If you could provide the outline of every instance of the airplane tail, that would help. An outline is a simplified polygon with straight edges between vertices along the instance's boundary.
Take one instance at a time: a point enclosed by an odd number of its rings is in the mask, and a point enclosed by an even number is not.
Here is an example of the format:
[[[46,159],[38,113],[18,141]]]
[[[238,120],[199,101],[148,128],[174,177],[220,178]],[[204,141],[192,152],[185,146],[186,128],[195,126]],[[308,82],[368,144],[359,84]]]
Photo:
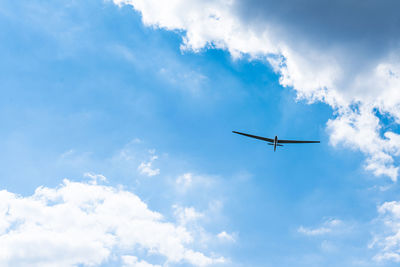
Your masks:
[[[273,146],[275,144],[271,143],[268,143],[268,145],[272,145]],[[282,146],[283,148],[283,145],[279,144],[275,145],[277,146]]]

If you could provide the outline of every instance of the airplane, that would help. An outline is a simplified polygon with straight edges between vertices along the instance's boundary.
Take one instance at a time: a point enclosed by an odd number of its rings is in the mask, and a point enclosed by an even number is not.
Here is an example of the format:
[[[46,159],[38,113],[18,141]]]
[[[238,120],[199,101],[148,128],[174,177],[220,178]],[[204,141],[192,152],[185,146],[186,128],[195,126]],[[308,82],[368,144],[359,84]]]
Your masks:
[[[277,136],[273,139],[262,137],[244,133],[239,132],[235,131],[232,131],[233,133],[242,135],[253,138],[268,142],[269,142],[268,145],[273,145],[274,147],[274,152],[276,151],[276,147],[279,146],[284,146],[281,144],[288,144],[292,143],[296,144],[301,143],[320,143],[320,141],[307,141],[289,140],[279,140]]]

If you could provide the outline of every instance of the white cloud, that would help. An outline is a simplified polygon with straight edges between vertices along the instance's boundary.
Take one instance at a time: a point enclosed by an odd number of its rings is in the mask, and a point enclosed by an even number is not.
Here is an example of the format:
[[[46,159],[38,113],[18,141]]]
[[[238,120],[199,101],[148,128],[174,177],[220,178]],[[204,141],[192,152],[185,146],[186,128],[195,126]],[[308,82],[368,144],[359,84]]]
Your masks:
[[[335,219],[330,219],[326,221],[320,226],[315,228],[308,228],[301,226],[298,228],[298,232],[305,235],[312,236],[318,236],[327,234],[339,230],[342,226],[343,228],[343,223],[341,220]]]
[[[176,184],[180,187],[184,189],[185,189],[189,188],[192,184],[193,180],[193,175],[190,173],[186,173],[180,176],[176,179]]]
[[[223,231],[218,234],[217,235],[218,239],[222,241],[226,241],[233,242],[235,241],[234,235],[233,234],[229,234],[225,231]]]
[[[126,255],[121,257],[122,259],[123,265],[124,263],[123,267],[161,267],[161,265],[154,265],[142,260],[143,261],[138,260],[138,258],[134,256]]]
[[[398,168],[394,158],[400,155],[400,136],[389,129],[382,129],[383,122],[377,112],[392,119],[397,125],[400,121],[400,67],[398,54],[400,37],[398,33],[399,24],[397,18],[398,3],[392,0],[382,3],[366,2],[362,4],[355,1],[301,1],[215,0],[206,1],[196,0],[171,0],[167,1],[145,0],[113,0],[118,5],[131,5],[142,14],[142,20],[145,25],[176,31],[182,31],[183,37],[182,49],[200,50],[204,48],[213,47],[228,50],[235,58],[247,55],[252,59],[260,59],[267,60],[281,76],[280,83],[295,89],[299,97],[311,101],[321,101],[330,105],[335,111],[335,118],[328,122],[332,145],[342,144],[361,151],[367,155],[366,168],[378,176],[385,175],[396,181],[398,174]],[[381,131],[385,134],[382,138]]]
[[[88,172],[86,173],[84,173],[84,177],[87,177],[91,179],[91,183],[96,184],[99,182],[106,182],[107,180],[107,179],[104,175],[100,174],[96,174]]]
[[[178,221],[180,225],[186,225],[187,223],[194,222],[199,219],[205,216],[204,215],[204,214],[197,211],[192,207],[182,207],[178,205],[174,205],[173,207],[174,209],[174,214]]]
[[[370,248],[376,247],[379,251],[374,258],[377,261],[382,261],[389,260],[397,262],[400,262],[400,202],[393,201],[391,202],[386,202],[377,208],[380,216],[377,221],[379,225],[378,231],[375,235],[374,240],[370,246]]]
[[[198,190],[201,188],[209,188],[215,185],[218,181],[218,177],[210,176],[211,175],[194,174],[190,172],[188,172],[178,176],[175,180],[175,186],[177,191],[181,193],[186,193],[191,191],[192,190]]]
[[[139,172],[142,174],[149,176],[149,177],[159,175],[160,173],[160,169],[156,168],[153,168],[152,164],[158,157],[159,156],[155,155],[155,150],[149,150],[149,152],[151,155],[150,160],[146,162],[142,162],[138,167]]]
[[[138,167],[138,171],[139,169],[140,173],[148,176],[155,176],[159,174],[160,174],[160,169],[157,168],[155,169],[152,168],[152,164],[153,160],[152,160],[148,162],[142,162]]]
[[[216,258],[207,256],[200,252],[192,250],[190,246],[195,240],[191,234],[184,226],[166,222],[160,213],[152,211],[135,195],[123,189],[91,183],[74,182],[65,179],[63,184],[56,188],[39,187],[32,196],[23,197],[4,190],[0,191],[0,266],[74,266],[78,265],[95,266],[110,260],[116,256],[127,266],[153,266],[144,259],[138,259],[136,255],[127,255],[126,251],[134,251],[138,249],[154,255],[159,255],[169,263],[187,263],[197,266],[204,266],[225,261],[222,257]]]

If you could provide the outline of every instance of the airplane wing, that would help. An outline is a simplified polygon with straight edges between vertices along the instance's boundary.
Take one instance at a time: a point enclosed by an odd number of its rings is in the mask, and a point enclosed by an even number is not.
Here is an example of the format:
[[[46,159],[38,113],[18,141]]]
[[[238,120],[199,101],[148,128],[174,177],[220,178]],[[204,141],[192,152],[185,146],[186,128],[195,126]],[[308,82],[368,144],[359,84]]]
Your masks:
[[[289,140],[279,140],[278,138],[278,143],[320,143],[320,141],[305,141]]]
[[[253,138],[269,142],[272,142],[273,144],[274,140],[274,139],[267,138],[253,135],[248,134],[235,131],[231,131],[234,133],[242,135]]]

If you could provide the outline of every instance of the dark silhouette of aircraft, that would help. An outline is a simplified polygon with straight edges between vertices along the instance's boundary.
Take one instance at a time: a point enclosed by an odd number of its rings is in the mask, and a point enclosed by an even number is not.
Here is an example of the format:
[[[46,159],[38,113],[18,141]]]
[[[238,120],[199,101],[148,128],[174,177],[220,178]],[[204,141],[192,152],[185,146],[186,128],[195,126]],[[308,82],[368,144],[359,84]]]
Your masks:
[[[273,139],[262,137],[244,133],[239,132],[235,131],[231,131],[234,133],[257,139],[264,141],[269,142],[268,145],[273,145],[274,147],[274,152],[276,151],[276,147],[279,146],[284,146],[281,144],[292,144],[311,143],[320,143],[320,141],[307,141],[289,140],[279,140],[277,136]]]

